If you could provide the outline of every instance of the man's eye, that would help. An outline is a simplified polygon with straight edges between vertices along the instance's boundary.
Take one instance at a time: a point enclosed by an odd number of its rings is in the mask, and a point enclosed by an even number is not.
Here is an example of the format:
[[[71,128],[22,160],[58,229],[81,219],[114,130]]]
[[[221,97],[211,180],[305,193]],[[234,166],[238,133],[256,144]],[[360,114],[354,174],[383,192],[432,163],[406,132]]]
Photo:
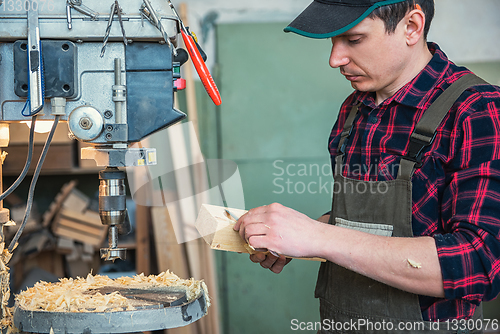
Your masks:
[[[355,39],[349,40],[350,45],[351,44],[358,44],[361,40],[361,38],[357,38],[359,39]]]

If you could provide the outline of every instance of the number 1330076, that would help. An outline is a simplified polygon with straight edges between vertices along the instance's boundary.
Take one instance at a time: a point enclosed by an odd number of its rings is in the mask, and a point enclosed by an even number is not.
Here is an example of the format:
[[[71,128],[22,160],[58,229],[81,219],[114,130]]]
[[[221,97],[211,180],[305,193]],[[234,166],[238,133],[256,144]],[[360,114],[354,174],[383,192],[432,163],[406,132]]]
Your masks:
[[[496,332],[499,328],[499,323],[498,319],[467,319],[469,320],[463,319],[455,319],[451,320],[446,320],[445,322],[447,326],[447,330],[457,331],[458,330],[468,330],[473,331],[488,330],[492,330]]]
[[[0,11],[6,12],[17,13],[23,13],[29,10],[47,11],[52,12],[55,8],[54,0],[5,0],[2,6],[0,6]],[[0,5],[2,1],[0,0]]]

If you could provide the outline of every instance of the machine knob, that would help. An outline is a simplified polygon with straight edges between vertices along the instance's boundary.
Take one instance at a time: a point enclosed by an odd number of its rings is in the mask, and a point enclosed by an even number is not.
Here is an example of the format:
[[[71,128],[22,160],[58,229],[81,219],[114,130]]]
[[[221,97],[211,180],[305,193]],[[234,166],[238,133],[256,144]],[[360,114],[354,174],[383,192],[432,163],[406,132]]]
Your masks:
[[[104,121],[102,116],[100,112],[95,108],[91,106],[86,105],[75,108],[69,115],[68,122],[69,128],[72,134],[78,139],[84,141],[90,141],[96,139],[102,133],[104,126]]]

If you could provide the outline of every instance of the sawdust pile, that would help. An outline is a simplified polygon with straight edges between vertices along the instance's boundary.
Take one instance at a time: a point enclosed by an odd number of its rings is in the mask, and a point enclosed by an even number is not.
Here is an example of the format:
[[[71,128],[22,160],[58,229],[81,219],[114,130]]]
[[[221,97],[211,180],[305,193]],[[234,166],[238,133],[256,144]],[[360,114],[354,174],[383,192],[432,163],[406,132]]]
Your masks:
[[[204,291],[208,308],[209,304],[208,291],[205,282],[192,279],[182,279],[169,271],[156,275],[146,276],[142,274],[131,277],[123,277],[115,279],[98,275],[94,276],[90,274],[85,278],[70,279],[64,278],[57,283],[37,282],[35,286],[24,291],[16,296],[16,303],[25,310],[36,311],[65,312],[112,312],[128,310],[134,310],[128,299],[116,291],[110,294],[102,294],[98,292],[90,295],[89,291],[103,287],[132,288],[138,288],[145,289],[149,287],[174,287],[184,291],[189,302],[195,299]]]
[[[13,255],[5,248],[5,243],[1,241],[0,246],[0,294],[1,298],[0,305],[1,312],[0,329],[11,328],[12,326],[12,310],[8,306],[9,301],[10,297],[10,274],[9,269],[7,265]]]

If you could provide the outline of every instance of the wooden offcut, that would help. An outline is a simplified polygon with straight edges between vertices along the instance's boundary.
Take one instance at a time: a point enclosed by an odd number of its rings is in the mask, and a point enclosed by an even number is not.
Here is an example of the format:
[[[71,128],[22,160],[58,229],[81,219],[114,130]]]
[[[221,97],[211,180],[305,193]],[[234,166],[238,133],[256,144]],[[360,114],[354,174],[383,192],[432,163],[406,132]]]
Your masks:
[[[92,211],[78,212],[62,208],[56,217],[52,226],[52,230],[55,235],[79,241],[85,244],[89,244],[99,248],[102,244],[107,234],[107,227],[102,224],[98,213]]]
[[[43,227],[48,227],[52,222],[52,221],[61,208],[66,199],[75,187],[77,183],[77,180],[72,180],[64,185],[54,200],[50,205],[48,210],[44,213],[42,223]]]
[[[241,253],[246,253],[253,254],[258,252],[252,249],[241,237],[238,232],[233,229],[235,223],[235,219],[228,215],[225,210],[228,209],[234,216],[239,217],[246,213],[248,211],[205,204],[202,204],[201,208],[197,219],[195,225],[198,231],[209,245],[213,249],[229,251]],[[318,258],[298,258],[301,259],[319,261],[325,261],[324,259]]]

